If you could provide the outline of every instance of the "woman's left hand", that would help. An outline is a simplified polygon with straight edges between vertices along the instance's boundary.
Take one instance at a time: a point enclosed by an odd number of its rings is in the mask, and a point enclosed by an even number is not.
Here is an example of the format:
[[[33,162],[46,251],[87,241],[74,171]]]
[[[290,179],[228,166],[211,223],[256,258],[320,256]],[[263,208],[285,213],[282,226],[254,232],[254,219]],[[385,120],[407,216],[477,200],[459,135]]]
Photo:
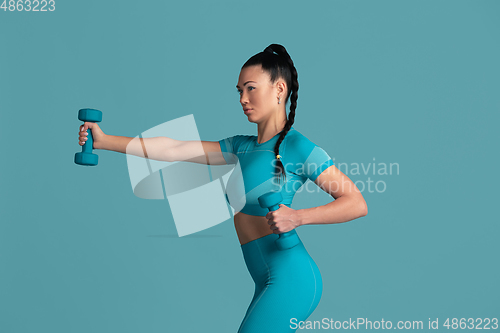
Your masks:
[[[292,230],[296,228],[301,225],[300,218],[297,210],[295,210],[281,203],[278,210],[268,212],[266,216],[269,225],[274,234],[278,234],[287,232]]]

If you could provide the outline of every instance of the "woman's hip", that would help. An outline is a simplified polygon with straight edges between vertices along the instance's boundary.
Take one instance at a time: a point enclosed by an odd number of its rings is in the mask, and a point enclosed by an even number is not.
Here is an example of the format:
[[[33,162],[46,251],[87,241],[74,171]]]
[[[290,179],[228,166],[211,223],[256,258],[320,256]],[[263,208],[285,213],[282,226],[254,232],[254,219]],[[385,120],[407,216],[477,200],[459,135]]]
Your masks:
[[[276,284],[294,286],[300,286],[305,289],[308,286],[315,288],[322,283],[319,269],[305,248],[299,237],[299,244],[289,249],[283,250],[278,249],[275,242],[279,238],[279,234],[270,234],[263,237],[256,239],[241,246],[246,265],[253,279],[256,284],[267,285]]]

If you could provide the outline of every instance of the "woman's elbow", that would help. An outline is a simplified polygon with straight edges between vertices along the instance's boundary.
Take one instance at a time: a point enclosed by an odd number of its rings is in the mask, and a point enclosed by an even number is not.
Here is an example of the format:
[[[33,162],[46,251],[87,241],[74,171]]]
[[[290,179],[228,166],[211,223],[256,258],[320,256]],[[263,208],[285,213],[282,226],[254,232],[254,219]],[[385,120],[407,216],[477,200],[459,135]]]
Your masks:
[[[365,200],[362,197],[359,204],[359,217],[362,217],[367,215],[368,211],[367,205]]]

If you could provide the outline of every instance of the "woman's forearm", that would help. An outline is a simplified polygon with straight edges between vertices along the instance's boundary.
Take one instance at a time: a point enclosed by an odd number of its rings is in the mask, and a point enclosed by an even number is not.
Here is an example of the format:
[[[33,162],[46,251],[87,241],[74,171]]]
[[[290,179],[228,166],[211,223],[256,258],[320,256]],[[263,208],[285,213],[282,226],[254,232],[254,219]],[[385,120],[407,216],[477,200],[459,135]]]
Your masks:
[[[97,149],[103,149],[151,159],[161,161],[168,161],[167,152],[176,144],[176,140],[166,137],[142,138],[135,138],[120,136],[106,135],[100,144],[93,146]]]
[[[353,220],[360,217],[367,215],[367,208],[366,203],[362,197],[360,198],[346,196],[342,196],[327,204],[321,206],[298,210],[299,215],[300,225],[319,224],[326,224],[341,223]]]

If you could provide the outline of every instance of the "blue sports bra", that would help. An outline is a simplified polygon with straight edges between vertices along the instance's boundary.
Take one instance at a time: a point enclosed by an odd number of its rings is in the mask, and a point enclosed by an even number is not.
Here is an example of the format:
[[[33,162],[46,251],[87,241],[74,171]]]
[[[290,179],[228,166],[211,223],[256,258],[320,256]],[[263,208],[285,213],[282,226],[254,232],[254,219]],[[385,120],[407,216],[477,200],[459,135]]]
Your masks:
[[[282,203],[290,207],[295,194],[309,178],[313,182],[320,174],[334,163],[328,154],[321,148],[309,140],[292,126],[279,147],[279,151],[286,175],[280,183],[274,173],[277,160],[274,152],[274,148],[281,132],[266,142],[259,144],[255,135],[238,135],[226,138],[219,141],[222,154],[227,164],[239,164],[242,172],[233,172],[228,180],[226,188],[226,199],[233,208],[238,205],[232,205],[236,201],[240,201],[242,208],[237,211],[247,214],[257,216],[264,216],[270,211],[266,208],[261,208],[258,202],[258,197],[270,191],[280,191],[283,197]]]

